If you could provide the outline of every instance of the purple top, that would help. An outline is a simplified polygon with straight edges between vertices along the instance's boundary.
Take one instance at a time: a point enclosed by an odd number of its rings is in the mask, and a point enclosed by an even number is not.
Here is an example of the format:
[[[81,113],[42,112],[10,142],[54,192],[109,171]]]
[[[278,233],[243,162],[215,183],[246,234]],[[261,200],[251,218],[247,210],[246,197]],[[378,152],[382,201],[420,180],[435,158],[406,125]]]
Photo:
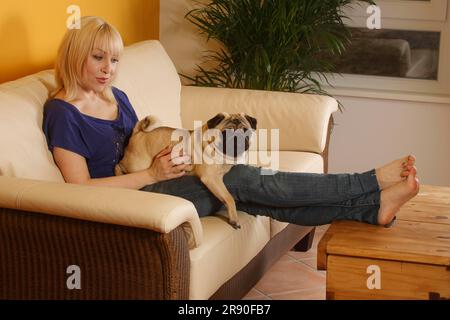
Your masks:
[[[114,167],[122,158],[124,153],[124,149],[127,145],[133,129],[138,120],[135,112],[126,94],[113,86],[112,90],[118,104],[118,117],[114,120],[106,120],[97,118],[81,113],[75,106],[61,99],[54,99],[48,100],[44,106],[43,130],[45,134],[49,150],[53,152],[53,147],[59,147],[73,152],[85,157],[91,178],[98,178],[112,176],[114,175]]]

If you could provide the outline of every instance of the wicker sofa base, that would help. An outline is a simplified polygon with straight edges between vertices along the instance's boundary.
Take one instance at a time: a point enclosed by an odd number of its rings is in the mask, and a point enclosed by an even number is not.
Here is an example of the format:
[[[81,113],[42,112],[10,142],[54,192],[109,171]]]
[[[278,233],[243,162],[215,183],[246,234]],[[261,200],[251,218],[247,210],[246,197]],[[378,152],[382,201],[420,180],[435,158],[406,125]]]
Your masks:
[[[84,299],[88,300],[101,299],[111,300],[120,299],[187,299],[189,295],[189,249],[183,228],[179,227],[169,234],[162,234],[148,230],[120,226],[7,209],[0,209],[0,299]],[[67,282],[72,274],[67,272],[72,264],[80,268],[81,289],[69,289]]]
[[[110,300],[133,299],[168,300],[189,299],[189,278],[190,270],[189,249],[183,228],[179,227],[168,234],[162,234],[148,230],[93,222],[48,215],[1,208],[0,213],[0,299],[29,300],[41,299],[56,300],[70,299],[81,300]],[[306,238],[303,242],[308,247],[310,231],[315,228],[290,225],[273,238],[257,256],[240,272],[218,290],[210,299],[238,299],[244,296],[276,261],[300,240]],[[74,288],[69,284],[72,275],[71,266],[78,266],[80,288]]]

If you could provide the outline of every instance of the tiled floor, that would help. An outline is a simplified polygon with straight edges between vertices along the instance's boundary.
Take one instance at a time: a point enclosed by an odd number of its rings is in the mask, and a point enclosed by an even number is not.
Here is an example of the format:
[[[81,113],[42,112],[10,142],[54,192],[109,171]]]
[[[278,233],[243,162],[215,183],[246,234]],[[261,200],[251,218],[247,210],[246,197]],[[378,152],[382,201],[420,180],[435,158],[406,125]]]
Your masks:
[[[308,252],[289,252],[276,263],[243,299],[261,300],[265,300],[269,299],[274,300],[325,300],[326,271],[317,271],[316,266],[317,245],[324,233],[328,229],[329,225],[325,225],[316,228],[314,240],[312,247]]]

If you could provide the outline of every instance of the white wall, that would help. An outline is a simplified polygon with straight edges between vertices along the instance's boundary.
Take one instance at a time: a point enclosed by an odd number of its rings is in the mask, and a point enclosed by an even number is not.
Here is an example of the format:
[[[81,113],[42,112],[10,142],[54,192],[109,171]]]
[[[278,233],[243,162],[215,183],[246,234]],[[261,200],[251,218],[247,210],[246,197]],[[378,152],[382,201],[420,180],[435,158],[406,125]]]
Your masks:
[[[345,105],[344,113],[335,113],[336,125],[333,133],[330,150],[329,168],[331,173],[344,172],[357,172],[364,171],[410,153],[414,154],[418,158],[417,166],[421,183],[446,186],[450,186],[450,105],[442,104],[347,97],[336,97]],[[206,47],[206,42],[198,33],[194,27],[183,18],[185,14],[191,7],[189,0],[163,0],[161,4],[160,31],[160,40],[175,64],[179,72],[191,74],[194,66],[200,61],[201,53]]]
[[[335,114],[337,125],[334,130],[330,148],[330,172],[357,172],[376,166],[409,153],[413,153],[417,158],[417,166],[421,183],[446,186],[450,186],[450,105],[400,101],[346,97],[337,97],[345,106],[344,112]]]

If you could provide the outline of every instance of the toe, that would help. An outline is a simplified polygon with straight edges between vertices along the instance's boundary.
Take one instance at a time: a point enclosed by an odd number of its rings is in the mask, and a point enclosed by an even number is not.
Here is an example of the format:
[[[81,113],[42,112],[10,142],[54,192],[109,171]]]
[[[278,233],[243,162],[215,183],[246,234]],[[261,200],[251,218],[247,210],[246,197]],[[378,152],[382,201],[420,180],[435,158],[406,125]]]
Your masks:
[[[407,179],[406,181],[407,189],[407,199],[404,200],[408,201],[417,195],[419,191],[419,185],[420,187],[419,179],[410,175]]]

